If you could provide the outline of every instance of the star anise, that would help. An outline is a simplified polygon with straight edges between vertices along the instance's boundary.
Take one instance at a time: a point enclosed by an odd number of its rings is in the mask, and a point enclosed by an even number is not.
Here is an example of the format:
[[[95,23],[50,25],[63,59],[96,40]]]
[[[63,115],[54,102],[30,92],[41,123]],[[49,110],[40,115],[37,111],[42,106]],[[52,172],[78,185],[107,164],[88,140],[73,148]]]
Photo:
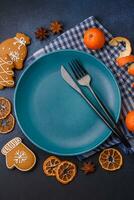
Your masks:
[[[45,27],[40,27],[39,29],[38,27],[35,33],[36,38],[40,40],[43,40],[48,37],[48,33],[47,29],[43,28]]]
[[[84,162],[82,167],[81,168],[82,171],[86,174],[93,173],[95,170],[95,165],[91,162]]]
[[[63,26],[59,21],[55,21],[50,24],[50,29],[53,34],[57,34],[63,31]]]

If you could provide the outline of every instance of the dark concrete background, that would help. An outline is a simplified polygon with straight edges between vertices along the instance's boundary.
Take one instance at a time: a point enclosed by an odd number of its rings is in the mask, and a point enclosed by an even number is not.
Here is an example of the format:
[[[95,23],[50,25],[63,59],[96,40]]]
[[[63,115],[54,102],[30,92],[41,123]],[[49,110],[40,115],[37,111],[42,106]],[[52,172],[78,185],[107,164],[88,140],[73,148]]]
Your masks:
[[[42,164],[44,160],[48,155],[47,153],[40,150],[30,143],[21,132],[17,124],[16,125],[15,130],[11,133],[7,135],[0,135],[0,148],[11,138],[15,136],[21,136],[26,144],[37,154],[37,163],[35,167],[32,171],[26,173],[18,171],[17,169],[12,170],[8,170],[5,165],[5,158],[0,153],[0,200],[45,200],[43,199],[50,200],[75,200],[73,199],[82,200],[86,199],[97,200],[127,200],[134,199],[134,193],[133,189],[134,185],[134,155],[124,156],[124,164],[121,170],[113,173],[109,173],[101,169],[98,163],[98,154],[89,159],[92,160],[96,163],[97,167],[96,173],[86,176],[79,169],[76,179],[70,184],[66,186],[63,186],[57,182],[54,178],[49,178],[44,175],[42,169]],[[90,16],[94,15],[112,34],[126,36],[134,43],[134,0],[55,0],[30,0],[32,1],[24,0],[1,0],[0,9],[0,42],[9,37],[14,36],[16,32],[23,32],[27,34],[32,38],[32,42],[29,48],[29,55],[30,55],[37,50],[42,47],[55,37],[52,37],[45,41],[41,42],[35,39],[34,32],[37,27],[44,26],[48,27],[51,21],[56,20],[61,20],[64,24],[64,31]],[[13,98],[14,89],[5,89],[4,91],[0,91],[0,96],[4,96],[12,100]],[[75,158],[66,158],[72,160],[80,167],[81,163]],[[19,77],[20,72],[15,76]]]

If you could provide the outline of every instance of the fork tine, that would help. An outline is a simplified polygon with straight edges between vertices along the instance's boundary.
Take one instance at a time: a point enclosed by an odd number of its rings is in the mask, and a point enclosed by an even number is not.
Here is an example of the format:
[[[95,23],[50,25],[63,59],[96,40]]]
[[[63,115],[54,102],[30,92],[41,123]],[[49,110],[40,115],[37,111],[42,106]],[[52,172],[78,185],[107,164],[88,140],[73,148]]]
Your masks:
[[[71,63],[69,63],[69,65],[76,79],[79,79],[79,77],[75,70],[74,69]]]
[[[80,61],[76,59],[76,61],[79,66],[83,71],[85,74],[88,74],[87,70],[86,70],[80,62]]]
[[[83,77],[83,75],[79,69],[78,68],[75,62],[74,61],[70,62],[72,63],[73,68],[79,77],[79,79]]]
[[[83,76],[85,76],[86,75],[84,71],[81,67],[79,63],[78,64],[77,60],[75,60],[73,61],[82,75]]]

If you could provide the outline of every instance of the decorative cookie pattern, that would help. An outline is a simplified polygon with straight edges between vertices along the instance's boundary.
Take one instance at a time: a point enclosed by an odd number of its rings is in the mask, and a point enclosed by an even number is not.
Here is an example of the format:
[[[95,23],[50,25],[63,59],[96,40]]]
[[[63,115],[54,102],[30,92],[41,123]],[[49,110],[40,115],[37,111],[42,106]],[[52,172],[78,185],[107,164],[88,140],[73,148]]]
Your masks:
[[[5,87],[12,87],[14,86],[14,82],[13,78],[14,74],[13,70],[14,66],[13,61],[11,61],[10,57],[6,54],[1,54],[0,52],[0,89],[3,89]]]
[[[15,37],[8,39],[4,41],[0,44],[0,53],[1,55],[6,54],[8,54],[10,58],[13,62],[16,69],[22,69],[24,60],[25,60],[27,53],[27,49],[26,45],[30,44],[30,38],[24,34],[22,33],[17,33]]]
[[[21,171],[28,171],[33,168],[36,162],[36,158],[34,153],[27,147],[23,144],[21,138],[17,137],[16,137],[10,141],[2,148],[1,153],[6,156],[6,165],[8,169],[13,169],[15,167]]]

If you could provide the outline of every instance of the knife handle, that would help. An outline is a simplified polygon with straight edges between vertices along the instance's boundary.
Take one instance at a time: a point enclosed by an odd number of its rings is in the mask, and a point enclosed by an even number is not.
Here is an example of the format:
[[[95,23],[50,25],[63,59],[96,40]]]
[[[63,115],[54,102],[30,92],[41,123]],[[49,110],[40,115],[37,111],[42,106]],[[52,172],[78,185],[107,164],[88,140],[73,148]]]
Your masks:
[[[114,128],[113,126],[112,128],[112,126],[109,122],[107,118],[102,114],[99,112],[99,111],[92,103],[83,93],[82,91],[79,92],[80,94],[83,98],[90,106],[96,113],[103,121],[109,128],[122,142],[126,147],[131,148],[131,145],[130,144],[122,133],[118,131],[118,133]]]

